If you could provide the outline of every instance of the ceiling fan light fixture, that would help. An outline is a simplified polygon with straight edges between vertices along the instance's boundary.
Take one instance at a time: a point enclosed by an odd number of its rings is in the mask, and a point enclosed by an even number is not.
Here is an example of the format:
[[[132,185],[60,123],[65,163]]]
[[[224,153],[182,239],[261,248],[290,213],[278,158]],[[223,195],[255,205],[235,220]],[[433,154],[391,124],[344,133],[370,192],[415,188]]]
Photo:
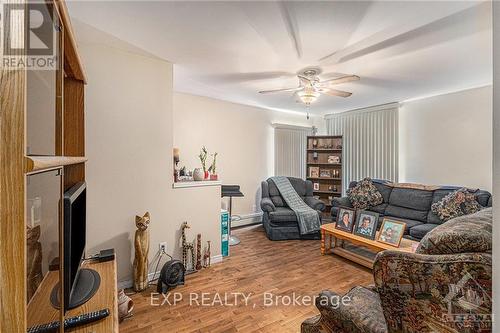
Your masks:
[[[297,92],[297,94],[299,98],[302,102],[308,106],[316,101],[320,94],[319,92],[313,90],[309,90],[308,89],[301,91]]]

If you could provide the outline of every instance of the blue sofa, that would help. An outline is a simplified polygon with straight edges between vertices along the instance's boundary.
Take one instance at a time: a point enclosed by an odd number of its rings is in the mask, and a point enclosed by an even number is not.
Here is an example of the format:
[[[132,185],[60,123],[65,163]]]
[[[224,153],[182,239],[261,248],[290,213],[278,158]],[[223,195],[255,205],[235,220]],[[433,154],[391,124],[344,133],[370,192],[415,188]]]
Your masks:
[[[391,182],[383,180],[372,180],[374,185],[382,195],[383,199],[383,203],[379,205],[366,209],[380,214],[379,227],[383,218],[388,217],[394,218],[402,221],[406,223],[405,238],[420,240],[430,231],[444,222],[435,214],[431,210],[431,205],[441,200],[448,194],[462,187],[452,186],[442,186],[436,189],[428,190],[402,187],[394,186]],[[336,220],[338,209],[340,207],[352,207],[349,197],[333,198],[331,213],[333,219]],[[492,196],[490,192],[483,190],[477,190],[475,193],[477,200],[482,207],[492,207]],[[349,184],[350,189],[355,186],[358,182],[354,181]]]

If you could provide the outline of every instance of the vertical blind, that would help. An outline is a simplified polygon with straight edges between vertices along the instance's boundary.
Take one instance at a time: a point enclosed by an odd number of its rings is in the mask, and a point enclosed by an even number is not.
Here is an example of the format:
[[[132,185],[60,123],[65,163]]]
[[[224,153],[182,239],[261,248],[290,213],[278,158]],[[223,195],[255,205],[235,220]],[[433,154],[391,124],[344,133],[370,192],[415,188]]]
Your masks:
[[[374,107],[336,114],[332,114],[325,117],[327,124],[328,135],[343,135],[343,175],[344,193],[350,182],[368,177],[375,179],[383,179],[397,182],[398,174],[398,119],[399,103],[392,103]]]
[[[290,176],[305,179],[306,175],[307,141],[307,136],[312,134],[312,128],[274,124],[274,174],[277,176]]]

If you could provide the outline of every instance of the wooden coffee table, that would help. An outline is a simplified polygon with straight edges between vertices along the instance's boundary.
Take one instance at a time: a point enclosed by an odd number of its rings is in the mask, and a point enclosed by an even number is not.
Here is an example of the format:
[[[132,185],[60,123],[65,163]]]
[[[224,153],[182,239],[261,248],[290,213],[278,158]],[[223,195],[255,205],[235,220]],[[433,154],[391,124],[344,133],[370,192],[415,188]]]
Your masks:
[[[345,241],[346,241],[358,247],[358,246],[366,248],[375,253],[386,250],[395,250],[413,253],[418,245],[418,242],[403,238],[401,241],[400,247],[396,247],[369,239],[347,232],[335,229],[335,223],[321,225],[321,252],[323,255],[331,252],[335,254],[362,265],[371,269],[373,268],[374,261],[368,257],[352,251],[345,248]]]

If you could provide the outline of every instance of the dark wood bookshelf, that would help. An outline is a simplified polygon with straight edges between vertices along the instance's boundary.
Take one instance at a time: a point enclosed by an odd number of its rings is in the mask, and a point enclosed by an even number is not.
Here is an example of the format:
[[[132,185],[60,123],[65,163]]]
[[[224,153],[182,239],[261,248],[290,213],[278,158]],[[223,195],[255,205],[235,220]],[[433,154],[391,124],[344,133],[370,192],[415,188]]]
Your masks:
[[[314,189],[313,194],[326,204],[327,207],[323,214],[323,219],[330,219],[331,200],[335,197],[340,197],[343,189],[342,178],[342,136],[309,136],[307,139],[307,146],[306,151],[307,155],[306,166],[306,170],[307,174],[306,179],[312,181]]]
[[[319,180],[336,181],[341,180],[341,178],[327,177],[307,177],[307,179],[312,180]]]
[[[341,195],[341,192],[325,191],[313,191],[313,193],[328,194],[337,195]]]
[[[307,149],[308,152],[316,152],[314,151],[321,152],[342,152],[342,149],[332,149],[324,148],[322,149]]]

